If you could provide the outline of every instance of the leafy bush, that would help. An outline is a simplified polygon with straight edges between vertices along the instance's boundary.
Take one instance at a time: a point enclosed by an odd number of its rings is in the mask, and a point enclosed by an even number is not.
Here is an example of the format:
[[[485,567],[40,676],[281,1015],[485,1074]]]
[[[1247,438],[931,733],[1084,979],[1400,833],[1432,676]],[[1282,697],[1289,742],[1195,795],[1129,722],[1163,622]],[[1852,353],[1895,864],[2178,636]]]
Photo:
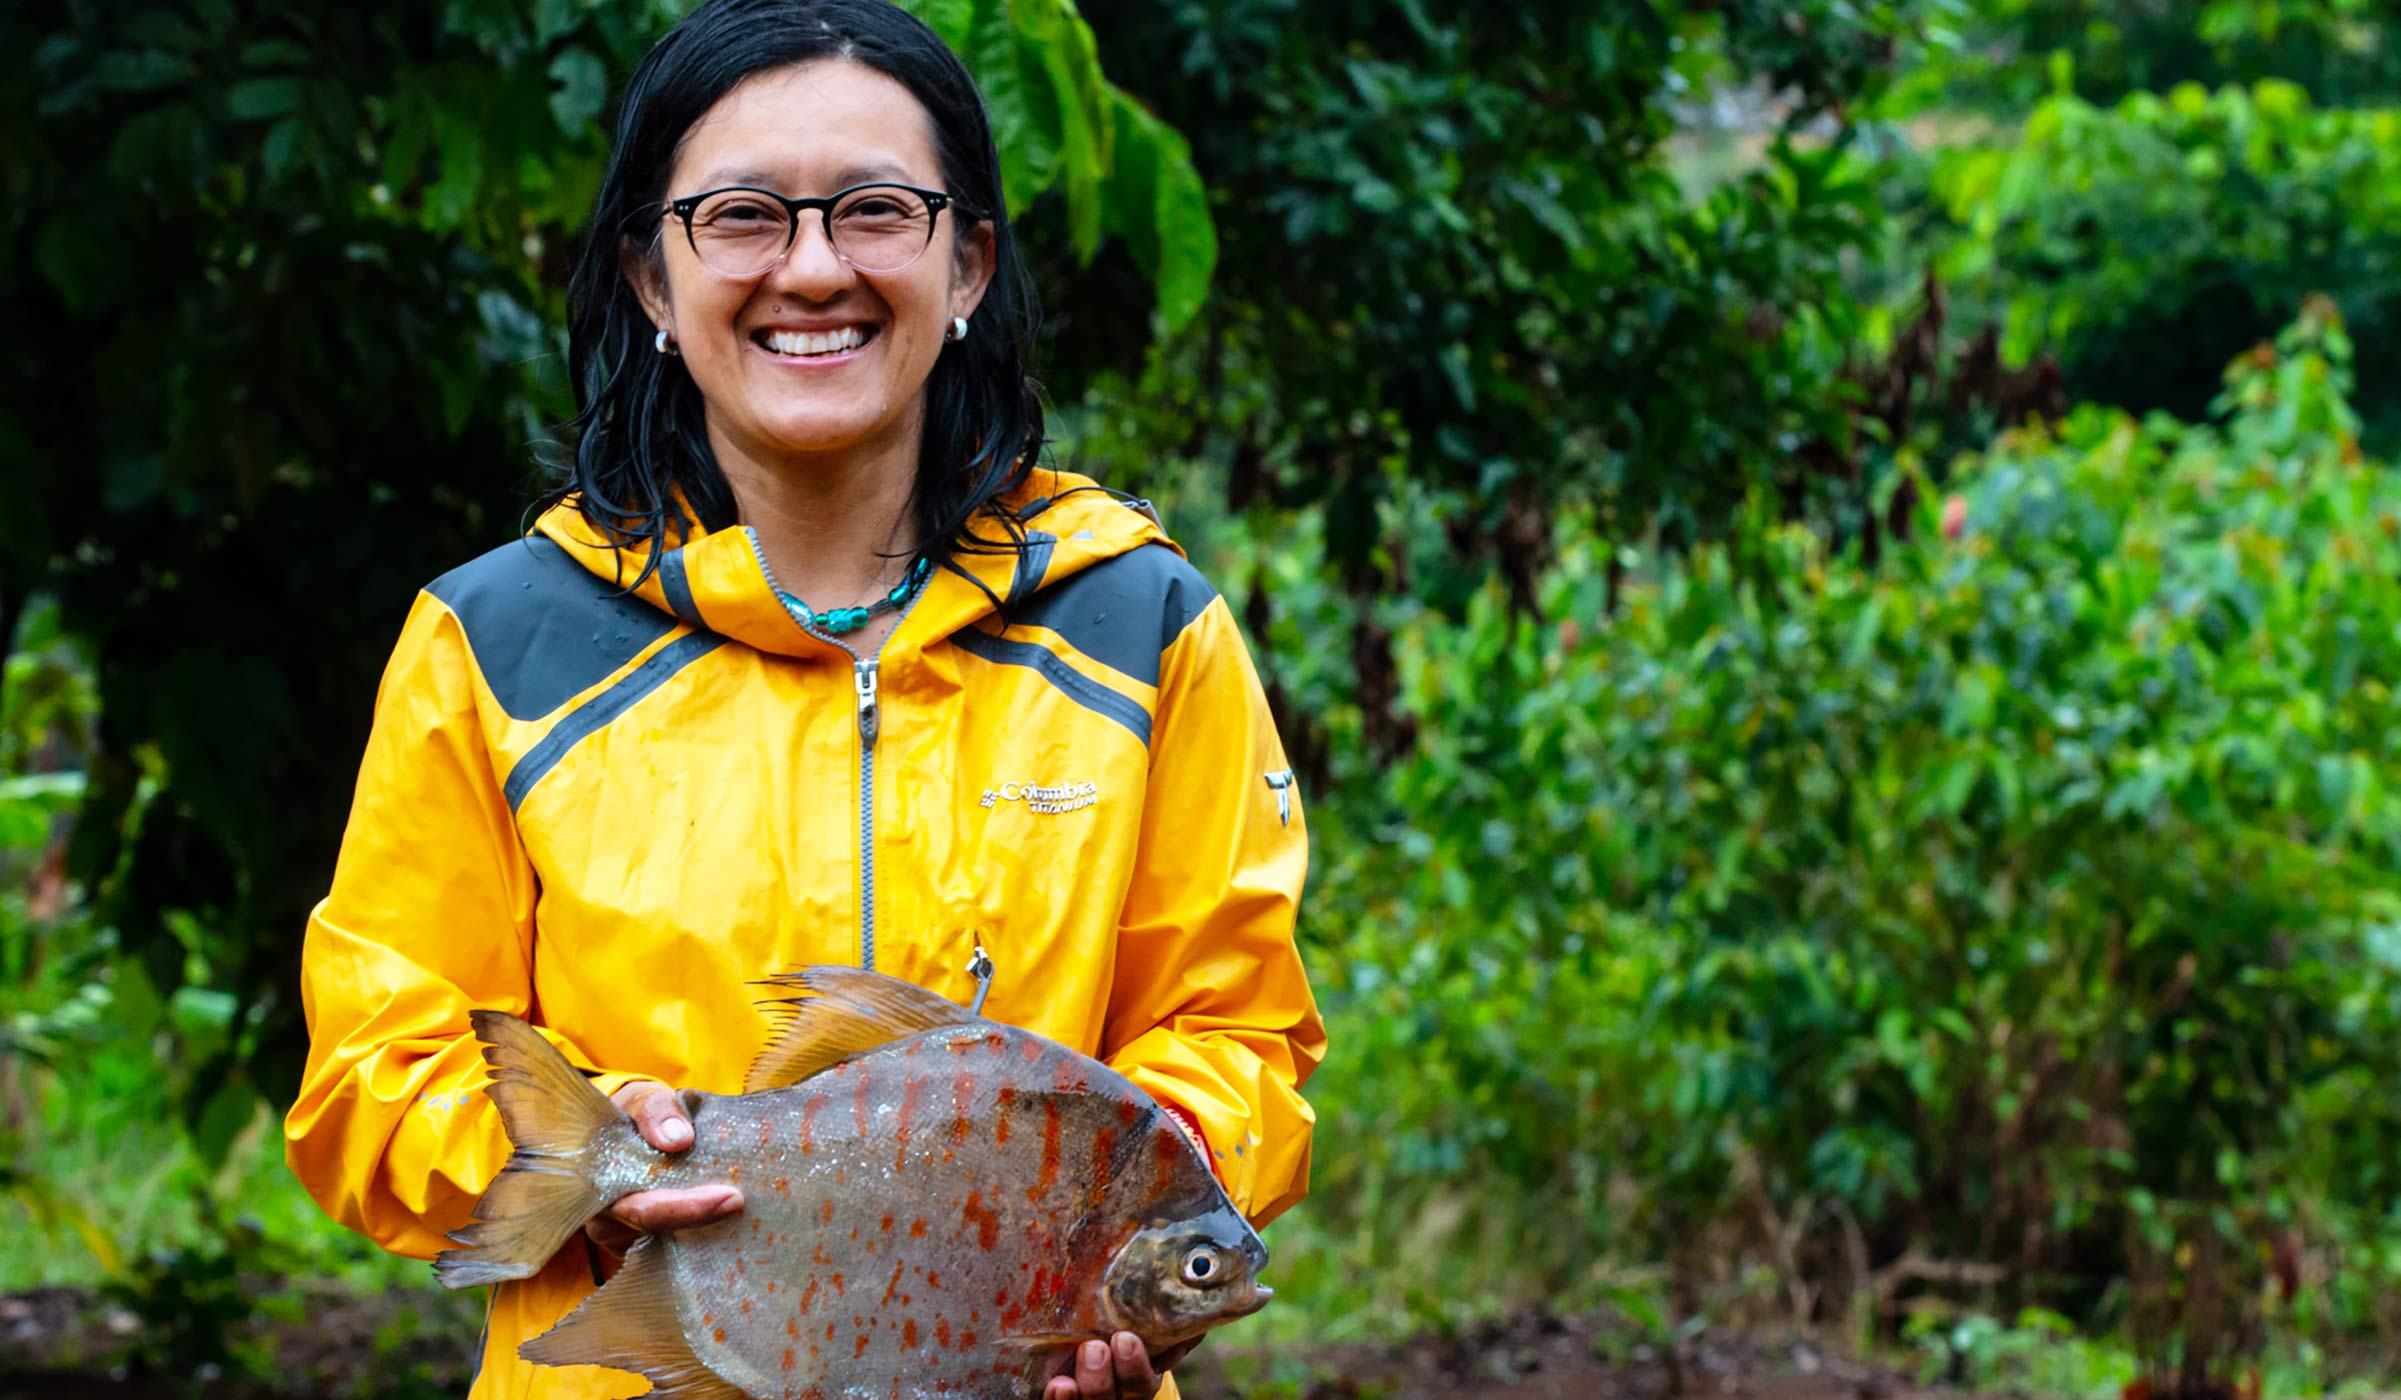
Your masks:
[[[2381,451],[2401,447],[2401,218],[2401,108],[2326,108],[2292,82],[2274,79],[2211,91],[2187,82],[2162,93],[2135,92],[2104,108],[2067,90],[2073,65],[2061,64],[2059,89],[2035,104],[2019,125],[1936,149],[1921,176],[1931,207],[1906,256],[1929,256],[1962,321],[2003,325],[2002,352],[2012,362],[2054,352],[2073,396],[2142,411],[2160,408],[2190,419],[2204,412],[2215,367],[2276,328],[2310,293],[2332,295],[2362,346],[2360,400],[2371,414],[2367,435]]]
[[[2347,388],[2348,339],[2322,302],[2281,343],[2236,362],[2216,427],[2084,408],[2053,433],[2019,432],[1961,471],[1965,527],[1950,540],[1929,503],[1913,540],[1872,571],[1763,510],[1739,540],[1678,562],[1644,558],[1611,614],[1602,551],[1571,543],[1537,626],[1488,592],[1464,628],[1423,616],[1400,625],[1403,673],[1424,746],[1370,797],[1316,813],[1329,851],[1311,911],[1346,1053],[1327,1073],[1328,1143],[1376,1141],[1378,1152],[1325,1156],[1315,1228],[1412,1260],[1393,1238],[1474,1225],[1443,1202],[1469,1181],[1482,1210],[1511,1199],[1546,1232],[1516,1256],[1525,1288],[1591,1285],[1595,1257],[1677,1260],[1684,1299],[1770,1276],[1804,1315],[1925,1295],[1982,1296],[2126,1322],[2156,1360],[2202,1374],[2256,1335],[2271,1243],[2289,1229],[2374,1279],[2394,1278],[2381,1212],[2401,1131],[2401,809],[2376,761],[2401,709],[2401,475],[2360,455]],[[1373,1285],[1393,1307],[1438,1284],[1400,1264]],[[2321,1310],[2328,1328],[2375,1320]]]

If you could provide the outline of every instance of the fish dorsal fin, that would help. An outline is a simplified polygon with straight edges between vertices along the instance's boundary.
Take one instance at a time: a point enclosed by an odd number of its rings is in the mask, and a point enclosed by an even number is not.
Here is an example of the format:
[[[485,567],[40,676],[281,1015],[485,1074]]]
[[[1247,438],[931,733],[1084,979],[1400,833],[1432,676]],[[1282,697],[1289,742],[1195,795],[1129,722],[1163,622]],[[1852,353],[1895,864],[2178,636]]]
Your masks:
[[[774,986],[802,989],[815,995],[773,998],[761,1003],[782,1022],[770,1043],[753,1064],[743,1085],[746,1094],[793,1085],[854,1056],[922,1031],[975,1024],[981,1020],[964,1008],[924,988],[879,973],[838,965],[807,966],[767,980]]]
[[[645,1400],[750,1400],[746,1391],[715,1372],[694,1353],[681,1316],[665,1242],[647,1237],[630,1250],[620,1271],[554,1327],[519,1347],[520,1358],[550,1366],[594,1365],[635,1372],[655,1383]]]

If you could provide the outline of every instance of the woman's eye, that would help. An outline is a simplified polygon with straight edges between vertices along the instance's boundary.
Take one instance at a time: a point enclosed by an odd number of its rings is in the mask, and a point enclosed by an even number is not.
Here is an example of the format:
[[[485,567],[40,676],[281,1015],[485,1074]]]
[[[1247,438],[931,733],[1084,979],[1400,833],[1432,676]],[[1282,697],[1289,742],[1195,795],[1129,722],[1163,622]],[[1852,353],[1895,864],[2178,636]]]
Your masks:
[[[754,202],[744,201],[704,208],[701,212],[702,222],[714,225],[736,225],[753,222],[780,221],[781,211],[771,211],[765,205]]]

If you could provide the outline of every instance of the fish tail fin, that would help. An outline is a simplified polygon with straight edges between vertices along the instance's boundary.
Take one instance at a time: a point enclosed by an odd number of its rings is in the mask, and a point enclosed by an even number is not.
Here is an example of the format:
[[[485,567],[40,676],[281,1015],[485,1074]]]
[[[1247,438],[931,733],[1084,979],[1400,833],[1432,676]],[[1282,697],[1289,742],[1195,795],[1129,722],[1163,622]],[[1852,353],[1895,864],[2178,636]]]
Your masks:
[[[602,1131],[626,1123],[622,1113],[527,1022],[503,1013],[478,1009],[470,1015],[492,1074],[486,1090],[499,1110],[515,1153],[475,1206],[476,1223],[448,1236],[464,1249],[444,1251],[434,1262],[440,1283],[455,1289],[532,1276],[608,1201],[585,1161],[588,1148]]]
[[[644,1400],[749,1400],[746,1392],[723,1379],[696,1355],[687,1336],[665,1242],[655,1237],[636,1242],[618,1273],[551,1329],[518,1347],[520,1358],[550,1366],[595,1365],[637,1372],[655,1384]]]

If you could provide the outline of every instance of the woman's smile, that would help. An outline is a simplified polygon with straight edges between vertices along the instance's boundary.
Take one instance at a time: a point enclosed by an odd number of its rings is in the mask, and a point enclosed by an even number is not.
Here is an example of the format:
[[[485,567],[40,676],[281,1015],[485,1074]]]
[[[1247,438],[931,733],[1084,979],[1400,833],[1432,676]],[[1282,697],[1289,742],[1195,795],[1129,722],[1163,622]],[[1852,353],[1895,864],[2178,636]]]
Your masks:
[[[876,342],[881,328],[874,322],[851,321],[831,324],[768,326],[752,331],[750,342],[780,367],[808,371],[821,370],[854,363]]]

